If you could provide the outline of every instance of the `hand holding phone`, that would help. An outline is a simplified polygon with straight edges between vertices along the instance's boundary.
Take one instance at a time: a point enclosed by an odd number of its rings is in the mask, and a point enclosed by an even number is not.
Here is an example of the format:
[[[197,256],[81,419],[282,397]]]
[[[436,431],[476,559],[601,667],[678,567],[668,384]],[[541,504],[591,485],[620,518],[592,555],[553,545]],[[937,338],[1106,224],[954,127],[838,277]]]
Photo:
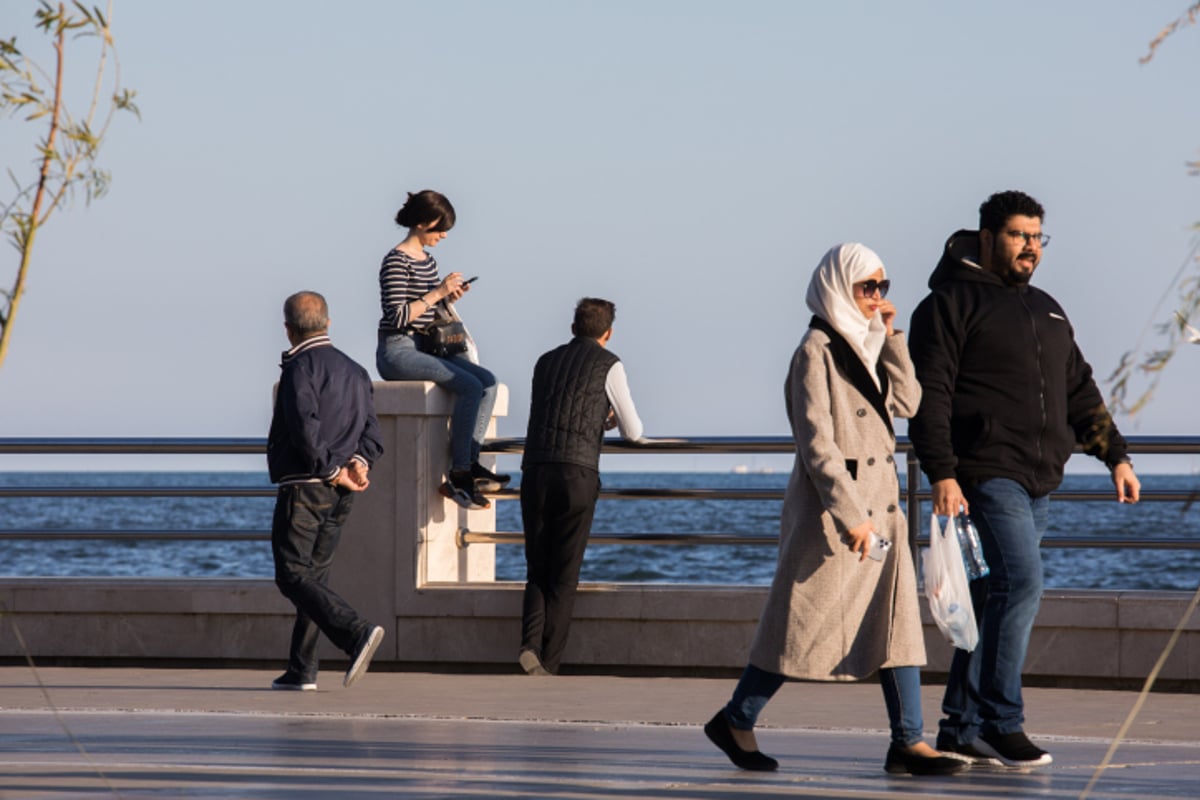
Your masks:
[[[883,561],[892,545],[890,540],[883,538],[872,532],[870,545],[867,554],[869,558],[878,561]]]
[[[462,286],[467,286],[471,284],[475,281],[478,280],[478,276],[474,276],[462,282]]]

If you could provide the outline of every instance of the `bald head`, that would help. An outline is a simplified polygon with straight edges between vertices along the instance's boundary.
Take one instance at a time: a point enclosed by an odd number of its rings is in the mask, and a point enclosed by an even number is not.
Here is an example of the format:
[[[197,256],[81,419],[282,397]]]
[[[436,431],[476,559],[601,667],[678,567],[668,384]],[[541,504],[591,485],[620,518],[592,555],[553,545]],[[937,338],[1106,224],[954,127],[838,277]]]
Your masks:
[[[329,326],[328,307],[324,297],[318,293],[309,291],[302,291],[289,296],[284,304],[285,327],[294,344],[314,336],[326,334]]]

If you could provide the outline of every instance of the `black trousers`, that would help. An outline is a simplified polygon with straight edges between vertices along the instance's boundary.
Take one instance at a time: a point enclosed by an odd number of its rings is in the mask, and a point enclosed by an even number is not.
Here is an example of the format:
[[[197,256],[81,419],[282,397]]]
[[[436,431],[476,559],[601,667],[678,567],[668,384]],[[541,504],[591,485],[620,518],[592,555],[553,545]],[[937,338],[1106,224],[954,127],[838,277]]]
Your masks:
[[[521,507],[524,530],[527,579],[523,600],[522,649],[534,651],[547,671],[557,673],[567,642],[580,570],[600,488],[599,471],[571,464],[536,464],[523,471],[521,481]]]
[[[352,656],[358,643],[371,625],[328,586],[330,571],[343,526],[350,513],[354,497],[353,493],[321,483],[303,483],[279,487],[272,525],[272,546],[277,587],[298,609],[291,639],[288,671],[306,681],[315,681],[318,670],[317,648],[318,632],[322,632],[342,651]]]

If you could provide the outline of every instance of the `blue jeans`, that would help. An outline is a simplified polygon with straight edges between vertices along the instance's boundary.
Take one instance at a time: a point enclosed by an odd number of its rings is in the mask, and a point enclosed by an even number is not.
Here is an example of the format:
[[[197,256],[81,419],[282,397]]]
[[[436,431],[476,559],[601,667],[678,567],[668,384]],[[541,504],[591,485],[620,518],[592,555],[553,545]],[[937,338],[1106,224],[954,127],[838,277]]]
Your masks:
[[[351,655],[371,625],[328,586],[329,574],[343,525],[348,517],[354,497],[353,493],[320,482],[279,486],[272,524],[272,549],[275,567],[275,581],[282,594],[293,603],[297,611],[291,641],[288,671],[306,681],[315,681],[318,670],[316,652],[318,632],[322,632],[343,652]]]
[[[471,363],[464,355],[447,358],[441,358],[418,351],[413,337],[405,334],[379,334],[376,358],[377,369],[384,380],[404,380],[431,381],[455,394],[455,401],[450,424],[453,470],[469,469],[473,463],[478,461],[496,398],[497,382],[493,374],[485,368]]]
[[[972,653],[955,649],[942,706],[945,717],[939,724],[939,738],[968,744],[981,732],[1007,734],[1021,730],[1024,722],[1021,676],[1031,630],[1040,604],[1043,582],[1040,542],[1048,524],[1049,496],[1033,498],[1018,482],[1007,479],[992,479],[963,489],[991,572],[971,584],[973,604],[980,630],[979,644]]]
[[[892,743],[904,746],[911,746],[923,740],[923,722],[920,699],[920,669],[915,666],[879,669],[880,682],[889,719]],[[784,676],[761,669],[751,664],[746,667],[729,703],[724,708],[725,717],[731,727],[741,730],[750,730],[754,728],[758,717],[764,707],[785,681]]]

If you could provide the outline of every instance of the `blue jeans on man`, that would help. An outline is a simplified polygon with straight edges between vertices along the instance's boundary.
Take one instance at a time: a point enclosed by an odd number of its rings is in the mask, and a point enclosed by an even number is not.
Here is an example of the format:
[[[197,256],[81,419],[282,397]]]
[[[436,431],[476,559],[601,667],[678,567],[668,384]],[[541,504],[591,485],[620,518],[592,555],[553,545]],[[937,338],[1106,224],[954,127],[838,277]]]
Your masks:
[[[1024,721],[1021,676],[1031,632],[1042,594],[1043,572],[1040,545],[1048,524],[1049,496],[1033,497],[1016,481],[997,478],[962,487],[991,572],[971,584],[973,604],[980,630],[980,640],[973,653],[955,649],[942,706],[945,717],[939,724],[939,739],[968,745],[981,733],[1007,734],[1021,731]]]
[[[373,627],[328,586],[329,573],[343,526],[351,510],[355,493],[323,483],[282,484],[278,490],[272,525],[272,549],[275,566],[275,581],[282,594],[296,606],[297,614],[292,633],[288,672],[306,683],[315,682],[318,670],[316,651],[319,632],[323,632],[337,647],[350,656]]]

